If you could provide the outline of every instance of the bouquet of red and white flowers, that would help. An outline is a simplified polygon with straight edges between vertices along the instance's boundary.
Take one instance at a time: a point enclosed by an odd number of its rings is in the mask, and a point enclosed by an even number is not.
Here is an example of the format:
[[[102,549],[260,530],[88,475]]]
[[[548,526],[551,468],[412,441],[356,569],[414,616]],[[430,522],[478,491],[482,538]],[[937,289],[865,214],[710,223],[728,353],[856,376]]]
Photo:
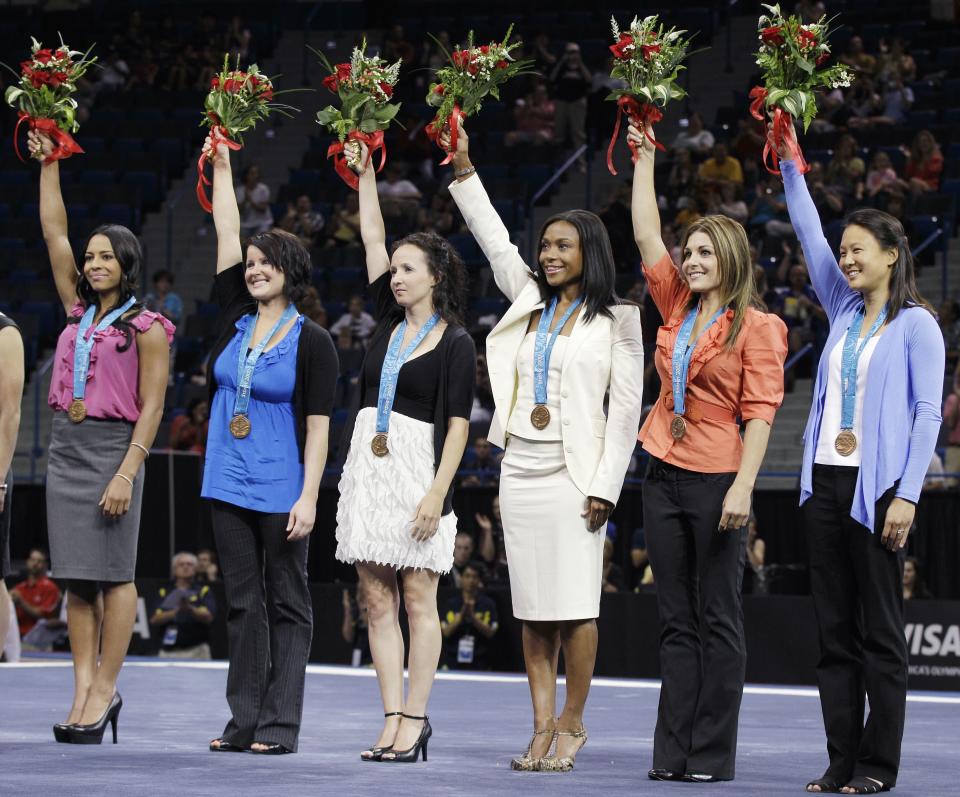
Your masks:
[[[617,120],[607,153],[608,170],[613,174],[617,174],[612,161],[613,148],[619,135],[622,116],[625,112],[635,126],[657,123],[663,115],[661,110],[669,101],[682,98],[687,94],[677,83],[679,72],[686,69],[682,62],[687,55],[691,39],[682,37],[686,31],[672,28],[666,31],[655,14],[641,20],[635,15],[628,31],[621,31],[615,18],[611,17],[612,34],[616,43],[609,48],[615,57],[610,76],[626,83],[626,87],[612,92],[606,99],[618,102]],[[651,138],[651,142],[662,151],[666,148]],[[630,144],[634,163],[637,156],[634,145]]]
[[[426,126],[426,133],[431,140],[440,145],[440,136],[446,128],[450,130],[450,148],[441,166],[451,162],[457,146],[459,120],[481,111],[482,101],[489,95],[499,100],[499,87],[515,76],[532,72],[532,60],[515,60],[510,53],[520,46],[520,42],[508,43],[514,27],[511,23],[503,40],[480,46],[474,46],[473,31],[469,31],[466,48],[456,47],[451,54],[436,37],[431,36],[449,60],[449,64],[437,70],[437,80],[430,85],[426,100],[428,105],[437,109],[434,119]]]
[[[799,16],[783,17],[779,5],[763,6],[770,13],[760,16],[758,23],[759,48],[756,61],[762,72],[763,85],[752,88],[750,112],[757,120],[766,121],[768,112],[772,117],[772,129],[763,153],[764,164],[769,172],[779,175],[777,148],[785,142],[794,150],[793,138],[784,138],[785,125],[793,125],[793,120],[802,120],[805,131],[816,116],[817,108],[815,93],[817,89],[849,86],[854,75],[842,65],[820,68],[832,53],[828,43],[831,23],[823,16],[817,23],[803,24]],[[810,170],[798,146],[793,155],[802,173]],[[772,167],[766,163],[770,158]]]
[[[234,151],[242,148],[242,134],[251,129],[261,120],[267,118],[274,112],[287,116],[298,109],[285,104],[274,102],[275,96],[282,93],[275,90],[272,79],[260,72],[257,65],[253,64],[244,71],[239,68],[239,61],[235,70],[229,70],[228,56],[225,56],[223,70],[211,79],[210,89],[204,101],[204,109],[200,125],[210,127],[214,151],[221,142]],[[204,167],[211,154],[203,152],[198,161],[198,180],[196,190],[198,200],[204,211],[211,212],[212,206],[204,188],[212,183],[204,174]]]
[[[22,124],[26,121],[30,130],[36,130],[49,136],[53,140],[54,150],[43,162],[48,163],[84,152],[70,134],[80,129],[76,119],[77,102],[71,96],[76,90],[76,83],[97,59],[90,57],[92,46],[85,52],[73,51],[62,41],[57,49],[43,48],[40,42],[32,37],[31,58],[20,63],[20,74],[8,67],[17,79],[17,83],[8,87],[5,93],[5,101],[18,111],[19,118],[14,133],[14,143],[18,158],[25,163],[17,144],[17,135]]]
[[[334,168],[344,181],[355,190],[359,186],[358,178],[354,170],[360,166],[360,141],[368,147],[367,163],[377,149],[381,152],[378,173],[386,163],[386,147],[384,141],[384,132],[397,115],[401,103],[390,103],[399,75],[401,60],[391,65],[379,57],[365,55],[366,43],[364,38],[360,47],[353,50],[350,62],[333,65],[322,52],[314,50],[330,74],[322,84],[341,99],[341,108],[329,105],[317,113],[317,122],[339,138],[328,147],[327,157],[334,157]]]

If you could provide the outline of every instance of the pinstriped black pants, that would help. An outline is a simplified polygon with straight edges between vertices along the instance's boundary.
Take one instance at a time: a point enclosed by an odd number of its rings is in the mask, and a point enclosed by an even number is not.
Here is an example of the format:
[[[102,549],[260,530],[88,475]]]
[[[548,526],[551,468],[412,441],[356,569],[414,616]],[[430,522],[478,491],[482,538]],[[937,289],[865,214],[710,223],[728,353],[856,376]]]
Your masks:
[[[305,673],[312,637],[312,606],[307,579],[308,538],[287,542],[287,513],[262,513],[214,500],[212,504],[213,527],[226,594],[229,659],[226,697],[232,715],[221,737],[227,742],[246,747],[255,742],[276,743],[296,751],[302,715]]]

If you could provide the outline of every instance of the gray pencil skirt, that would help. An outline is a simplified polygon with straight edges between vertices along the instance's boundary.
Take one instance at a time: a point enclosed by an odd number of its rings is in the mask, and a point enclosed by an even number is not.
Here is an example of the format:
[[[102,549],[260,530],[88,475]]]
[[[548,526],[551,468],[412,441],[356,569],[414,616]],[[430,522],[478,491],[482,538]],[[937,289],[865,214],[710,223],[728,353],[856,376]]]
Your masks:
[[[126,514],[115,520],[105,517],[99,504],[103,492],[125,456],[131,440],[133,424],[122,421],[107,421],[89,418],[78,424],[72,423],[62,411],[54,413],[48,461],[46,493],[48,532],[53,577],[59,578],[111,582],[128,582],[134,579],[139,531],[143,484],[142,469],[135,480],[130,507]]]

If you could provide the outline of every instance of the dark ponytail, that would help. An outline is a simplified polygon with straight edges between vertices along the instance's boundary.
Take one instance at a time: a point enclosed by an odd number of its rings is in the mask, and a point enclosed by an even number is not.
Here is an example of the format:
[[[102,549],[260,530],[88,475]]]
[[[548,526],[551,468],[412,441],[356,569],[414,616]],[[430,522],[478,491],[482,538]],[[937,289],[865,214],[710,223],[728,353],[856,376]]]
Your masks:
[[[868,231],[875,239],[882,249],[895,249],[898,253],[897,259],[893,265],[890,277],[890,296],[888,304],[888,321],[893,321],[901,310],[911,307],[922,307],[935,316],[935,312],[931,305],[921,296],[916,286],[914,261],[909,242],[901,222],[890,214],[875,209],[865,208],[853,211],[844,219],[844,227],[855,225]]]

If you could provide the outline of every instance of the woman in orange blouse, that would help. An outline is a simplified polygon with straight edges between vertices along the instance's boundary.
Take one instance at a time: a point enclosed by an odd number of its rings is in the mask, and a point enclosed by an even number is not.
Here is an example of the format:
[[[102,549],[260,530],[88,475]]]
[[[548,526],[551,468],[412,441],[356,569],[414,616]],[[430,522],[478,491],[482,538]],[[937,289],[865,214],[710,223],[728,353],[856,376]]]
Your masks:
[[[660,649],[662,684],[650,779],[707,782],[733,779],[738,719],[746,662],[740,591],[753,486],[766,450],[771,424],[783,397],[783,366],[787,351],[787,331],[781,319],[764,312],[756,292],[747,236],[741,224],[723,216],[708,216],[687,226],[681,239],[682,265],[677,269],[663,244],[654,183],[654,150],[646,135],[631,125],[628,138],[639,150],[634,174],[632,212],[634,229],[651,295],[666,323],[658,330],[655,363],[664,387],[639,436],[651,459],[643,489],[644,523],[662,627]]]

